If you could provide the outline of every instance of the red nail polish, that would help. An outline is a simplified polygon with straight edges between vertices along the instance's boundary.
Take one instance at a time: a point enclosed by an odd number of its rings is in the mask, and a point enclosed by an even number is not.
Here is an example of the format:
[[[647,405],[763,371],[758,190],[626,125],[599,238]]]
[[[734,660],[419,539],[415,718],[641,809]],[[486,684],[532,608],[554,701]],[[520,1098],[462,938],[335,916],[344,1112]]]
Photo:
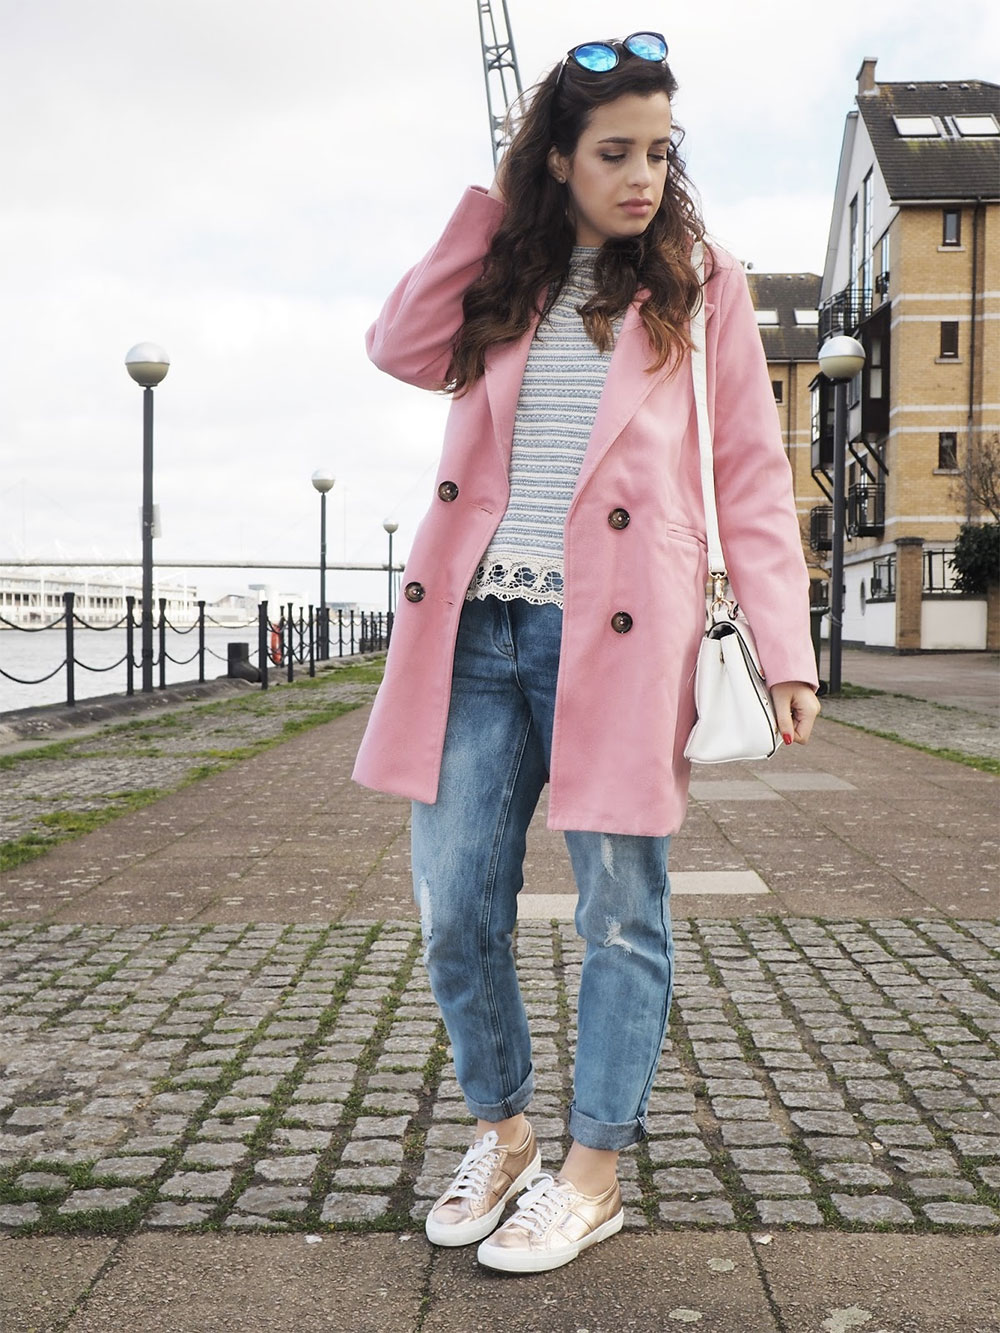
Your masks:
[[[782,738],[786,746],[793,744],[793,736],[789,733],[782,733]]]

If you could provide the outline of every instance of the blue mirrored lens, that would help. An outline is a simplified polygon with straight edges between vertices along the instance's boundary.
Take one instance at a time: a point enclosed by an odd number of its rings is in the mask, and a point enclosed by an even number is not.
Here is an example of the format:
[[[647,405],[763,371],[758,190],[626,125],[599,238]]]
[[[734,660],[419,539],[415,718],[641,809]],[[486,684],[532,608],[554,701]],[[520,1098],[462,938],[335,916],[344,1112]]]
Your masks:
[[[667,54],[667,45],[664,39],[658,34],[645,32],[634,34],[625,41],[626,48],[635,56],[648,61],[663,61]]]
[[[603,43],[589,43],[574,48],[572,54],[577,63],[587,70],[594,72],[605,72],[615,67],[618,62],[618,56],[613,48]]]

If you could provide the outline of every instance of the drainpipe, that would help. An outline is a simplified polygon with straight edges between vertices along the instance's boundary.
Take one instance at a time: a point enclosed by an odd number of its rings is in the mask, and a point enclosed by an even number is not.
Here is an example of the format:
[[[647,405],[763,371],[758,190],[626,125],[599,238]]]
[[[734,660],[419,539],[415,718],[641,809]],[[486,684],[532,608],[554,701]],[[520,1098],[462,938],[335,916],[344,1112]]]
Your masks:
[[[970,300],[969,375],[967,429],[966,476],[971,479],[971,469],[974,457],[974,415],[975,397],[976,345],[976,319],[978,275],[978,250],[980,215],[982,207],[982,198],[977,196],[973,209],[971,283]],[[970,485],[967,481],[966,492],[966,520],[970,521],[972,517],[972,501]]]

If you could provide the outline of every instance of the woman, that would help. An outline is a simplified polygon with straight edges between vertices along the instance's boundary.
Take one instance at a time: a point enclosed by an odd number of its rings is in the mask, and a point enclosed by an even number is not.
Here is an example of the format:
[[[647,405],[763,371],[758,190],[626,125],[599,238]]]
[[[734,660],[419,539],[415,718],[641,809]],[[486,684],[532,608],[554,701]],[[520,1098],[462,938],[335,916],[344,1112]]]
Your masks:
[[[688,191],[670,111],[675,85],[659,33],[576,47],[537,87],[492,189],[469,189],[435,247],[399,284],[367,337],[377,366],[412,385],[454,393],[434,499],[413,544],[384,680],[355,767],[357,781],[413,799],[412,855],[427,967],[452,1042],[457,1075],[478,1127],[453,1183],[427,1215],[427,1236],[439,1246],[477,1243],[480,1262],[509,1272],[553,1269],[621,1228],[623,1215],[615,1168],[619,1151],[639,1140],[669,1012],[673,960],[666,863],[669,838],[684,818],[689,769],[682,750],[694,719],[693,668],[705,621],[706,552],[687,320],[703,298],[720,526],[734,588],[754,628],[785,743],[806,742],[818,707],[807,611],[807,575],[767,369],[742,269],[728,254],[712,248],[702,293],[689,256],[704,230]],[[530,1040],[511,950],[527,828],[545,781],[550,783],[548,826],[565,832],[579,895],[575,926],[587,944],[580,985],[570,1151],[557,1176],[536,1176],[541,1160],[525,1112],[533,1091]],[[534,1180],[513,1217],[495,1231],[506,1203]]]

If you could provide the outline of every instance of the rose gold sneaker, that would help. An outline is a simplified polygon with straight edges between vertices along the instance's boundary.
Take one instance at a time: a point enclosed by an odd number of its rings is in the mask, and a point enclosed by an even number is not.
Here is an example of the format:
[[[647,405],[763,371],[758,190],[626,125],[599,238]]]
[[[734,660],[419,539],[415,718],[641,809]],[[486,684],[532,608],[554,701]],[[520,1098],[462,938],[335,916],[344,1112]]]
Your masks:
[[[517,1202],[517,1211],[506,1223],[480,1245],[477,1256],[480,1263],[497,1270],[520,1273],[547,1271],[568,1263],[589,1247],[616,1233],[622,1228],[624,1216],[619,1185],[617,1179],[608,1190],[597,1196],[585,1196],[560,1176],[541,1175],[534,1180],[530,1189]]]
[[[434,1204],[425,1222],[426,1236],[435,1245],[453,1247],[474,1243],[489,1235],[496,1225],[508,1200],[525,1186],[539,1170],[541,1160],[532,1128],[528,1126],[524,1143],[514,1150],[500,1143],[496,1132],[490,1131],[470,1147],[456,1172],[454,1183]]]

